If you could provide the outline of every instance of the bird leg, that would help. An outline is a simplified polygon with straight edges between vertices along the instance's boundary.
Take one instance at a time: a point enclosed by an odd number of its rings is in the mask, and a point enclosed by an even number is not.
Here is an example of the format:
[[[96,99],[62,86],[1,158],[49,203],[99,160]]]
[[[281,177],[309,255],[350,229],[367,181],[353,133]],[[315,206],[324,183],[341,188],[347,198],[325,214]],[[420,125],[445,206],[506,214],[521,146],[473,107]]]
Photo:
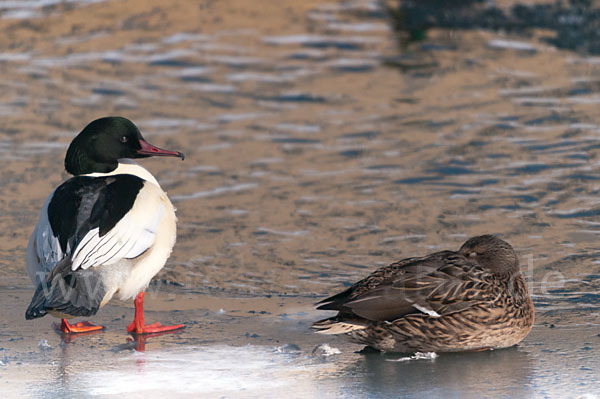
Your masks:
[[[134,301],[135,307],[135,314],[133,322],[128,326],[127,331],[134,334],[143,334],[158,333],[162,332],[178,330],[186,327],[182,324],[167,326],[163,326],[158,322],[147,325],[145,324],[144,315],[144,311],[143,306],[145,294],[144,292],[140,292],[136,297]]]
[[[61,323],[59,326],[56,322],[53,327],[59,332],[64,334],[68,334],[85,333],[103,330],[104,326],[99,325],[95,325],[87,321],[78,322],[73,324],[68,323],[68,321],[64,318],[61,319]]]

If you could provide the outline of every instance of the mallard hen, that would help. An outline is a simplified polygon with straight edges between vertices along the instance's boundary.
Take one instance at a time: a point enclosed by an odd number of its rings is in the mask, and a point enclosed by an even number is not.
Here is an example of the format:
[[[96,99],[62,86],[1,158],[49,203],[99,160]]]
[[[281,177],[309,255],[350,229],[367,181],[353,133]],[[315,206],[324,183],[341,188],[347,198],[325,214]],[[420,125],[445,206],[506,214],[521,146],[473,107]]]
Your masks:
[[[318,309],[339,311],[336,316],[316,322],[312,328],[323,334],[345,334],[354,341],[382,351],[405,352],[431,351],[442,352],[483,350],[510,347],[524,339],[531,329],[534,321],[534,308],[525,280],[520,272],[518,258],[511,245],[492,235],[483,235],[468,239],[458,251],[442,251],[423,257],[408,258],[379,269],[346,290],[320,302]]]

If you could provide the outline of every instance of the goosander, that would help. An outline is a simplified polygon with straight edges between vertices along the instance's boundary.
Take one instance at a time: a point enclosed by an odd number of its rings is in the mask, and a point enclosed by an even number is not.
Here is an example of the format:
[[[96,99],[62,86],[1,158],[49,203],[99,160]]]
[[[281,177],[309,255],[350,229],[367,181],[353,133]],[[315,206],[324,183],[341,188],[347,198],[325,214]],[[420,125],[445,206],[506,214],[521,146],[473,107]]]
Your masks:
[[[91,317],[115,295],[122,300],[135,299],[135,318],[126,331],[136,334],[157,333],[179,329],[184,325],[163,326],[159,323],[145,325],[143,308],[144,292],[150,281],[163,267],[175,243],[176,237],[176,219],[174,207],[152,174],[132,159],[156,156],[185,157],[180,152],[161,149],[148,143],[130,120],[122,117],[104,117],[91,122],[73,139],[66,153],[65,170],[73,176],[55,189],[43,204],[38,223],[30,238],[27,250],[27,273],[37,288],[26,313],[26,319],[39,318],[49,313],[62,319],[59,329],[65,334],[95,331],[105,328],[86,322],[71,324],[65,319],[77,316]]]
[[[344,334],[354,341],[382,351],[401,352],[435,352],[476,351],[509,347],[518,344],[530,331],[534,321],[534,308],[525,280],[519,270],[518,258],[511,245],[492,235],[482,235],[467,240],[458,251],[442,251],[423,257],[405,259],[377,270],[345,291],[321,301],[318,309],[339,311],[336,316],[316,322],[312,328],[323,334]]]

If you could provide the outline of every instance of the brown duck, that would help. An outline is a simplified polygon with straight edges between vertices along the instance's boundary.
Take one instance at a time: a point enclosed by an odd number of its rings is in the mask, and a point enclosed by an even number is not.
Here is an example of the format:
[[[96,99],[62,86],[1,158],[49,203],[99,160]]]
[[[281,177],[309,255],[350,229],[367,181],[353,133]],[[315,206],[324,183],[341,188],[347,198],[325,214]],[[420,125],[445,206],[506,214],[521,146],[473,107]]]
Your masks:
[[[483,235],[468,239],[458,251],[442,251],[424,257],[408,258],[379,269],[346,290],[320,302],[318,309],[339,311],[336,316],[316,322],[312,328],[323,334],[346,334],[354,341],[383,351],[406,352],[430,351],[439,352],[468,351],[504,348],[512,346],[524,339],[531,329],[534,321],[534,308],[525,280],[520,272],[518,258],[510,244],[492,235]]]

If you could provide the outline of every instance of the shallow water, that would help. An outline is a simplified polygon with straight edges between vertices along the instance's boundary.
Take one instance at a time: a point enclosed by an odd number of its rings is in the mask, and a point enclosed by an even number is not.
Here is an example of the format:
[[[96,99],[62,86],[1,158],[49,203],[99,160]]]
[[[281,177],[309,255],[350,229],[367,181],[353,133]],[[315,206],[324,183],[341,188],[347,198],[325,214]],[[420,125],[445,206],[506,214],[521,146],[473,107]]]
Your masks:
[[[70,348],[94,365],[72,385],[62,381],[45,395],[118,395],[103,384],[144,357],[149,368],[135,378],[152,380],[162,365],[183,362],[164,378],[193,378],[180,369],[196,370],[214,365],[215,379],[243,375],[247,396],[269,396],[251,381],[269,381],[274,392],[293,383],[300,395],[350,396],[440,395],[467,397],[489,391],[489,396],[552,396],[564,393],[600,393],[597,380],[600,313],[600,277],[598,176],[600,63],[592,45],[569,48],[561,30],[540,17],[536,29],[496,30],[462,21],[463,26],[425,29],[421,41],[408,41],[378,2],[278,2],[265,8],[243,1],[197,3],[193,2],[125,1],[22,2],[0,2],[0,69],[5,78],[0,83],[0,182],[4,189],[0,198],[0,262],[3,284],[0,293],[16,323],[24,312],[32,287],[24,273],[24,250],[45,196],[66,177],[61,161],[70,139],[95,117],[119,113],[133,120],[152,144],[184,151],[187,160],[151,159],[142,163],[155,174],[178,208],[178,241],[172,256],[151,289],[173,295],[160,304],[161,316],[188,323],[182,335],[153,338],[145,356],[111,349],[125,340],[124,321],[108,323],[112,331],[60,347],[47,319],[18,323],[16,333],[5,317],[0,320],[0,346],[10,361],[0,367],[0,382],[17,395],[42,396],[56,380],[56,367]],[[306,328],[325,313],[313,311],[312,303],[396,259],[459,247],[469,236],[494,232],[514,245],[532,289],[538,313],[533,333],[518,348],[489,354],[449,355],[432,360],[390,362],[380,357],[354,354],[358,348],[340,339],[312,335]],[[240,396],[221,385],[193,384],[187,384],[195,394]],[[313,348],[326,341],[343,352],[326,360],[311,356]],[[99,321],[112,321],[123,305],[115,301],[99,312]],[[454,372],[468,362],[467,383],[456,385]],[[234,312],[242,301],[260,301],[256,308],[244,308],[244,318]],[[276,348],[288,344],[299,345],[300,354],[280,354]],[[228,368],[226,360],[242,357],[249,369]],[[46,338],[54,350],[39,353],[37,343]],[[489,370],[489,383],[477,377],[479,367]],[[496,5],[507,12],[515,2],[499,0]],[[46,377],[32,385],[31,369]],[[280,324],[271,331],[262,325],[273,321]],[[511,364],[523,365],[521,372],[512,374]],[[226,359],[222,367],[210,359]]]

